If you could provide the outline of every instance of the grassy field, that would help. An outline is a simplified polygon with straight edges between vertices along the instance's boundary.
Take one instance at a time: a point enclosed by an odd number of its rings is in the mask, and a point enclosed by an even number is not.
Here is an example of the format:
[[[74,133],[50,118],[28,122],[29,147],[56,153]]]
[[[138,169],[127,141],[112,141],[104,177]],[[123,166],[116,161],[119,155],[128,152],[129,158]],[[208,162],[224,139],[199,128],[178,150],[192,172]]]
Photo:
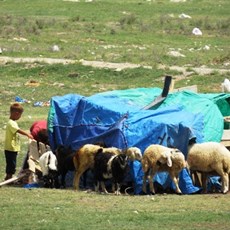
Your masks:
[[[154,0],[150,1],[138,0],[96,0],[92,2],[80,1],[76,2],[57,0],[21,0],[19,5],[13,0],[0,1],[0,85],[0,163],[0,180],[4,179],[5,161],[3,151],[3,145],[5,126],[9,116],[9,107],[17,95],[28,101],[23,104],[25,111],[22,117],[18,122],[21,128],[28,130],[33,121],[47,118],[49,106],[37,107],[33,105],[37,102],[48,102],[52,96],[75,93],[87,96],[103,91],[141,87],[162,87],[164,76],[169,75],[175,77],[175,87],[182,87],[196,84],[200,93],[221,93],[220,86],[224,79],[229,77],[229,73],[220,73],[219,69],[229,70],[230,56],[229,38],[230,34],[230,0],[190,0],[175,3],[169,0]],[[60,190],[42,189],[26,189],[16,186],[7,186],[0,188],[1,199],[0,206],[0,229],[7,229],[141,229],[229,229],[230,222],[229,218],[230,210],[229,194],[225,195],[218,194],[177,196],[170,194],[151,196],[112,196],[98,195],[93,193],[75,192],[71,189]],[[114,69],[96,68],[81,65],[78,61],[82,59],[93,61],[140,64],[151,68],[143,67],[118,71]],[[60,58],[76,60],[76,64],[47,64],[42,62],[28,63],[3,62],[5,57],[27,57]],[[28,146],[28,140],[22,136],[22,150],[19,155],[17,171],[19,170]],[[195,67],[206,67],[215,69],[211,74],[202,75],[192,69]],[[193,35],[192,31],[197,26],[203,33],[202,37]],[[169,69],[171,66],[183,67],[190,75],[186,75],[182,71]],[[191,19],[182,19],[178,17],[183,13],[190,15]],[[37,81],[38,87],[28,85],[30,81]],[[174,51],[184,56],[177,57],[170,55]],[[60,47],[59,51],[51,50],[54,45]],[[167,67],[162,70],[159,65]]]
[[[37,189],[1,188],[1,201],[0,205],[1,211],[1,220],[0,227],[3,229],[109,229],[124,229],[122,230],[134,229],[192,229],[229,229],[230,220],[229,219],[229,195],[188,195],[184,196],[170,195],[142,196],[122,196],[102,195],[80,192],[76,193],[71,190],[61,190]]]
[[[95,0],[90,3],[83,0],[76,2],[58,0],[40,1],[34,1],[22,0],[20,5],[15,6],[15,0],[1,1],[0,16],[0,43],[5,55],[25,57],[38,57],[38,56],[93,60],[99,60],[115,62],[129,62],[153,66],[157,64],[176,65],[198,65],[221,66],[225,61],[229,61],[229,49],[230,21],[229,14],[230,2],[226,0],[213,1],[205,0],[194,0],[176,3],[169,0],[140,1],[134,0],[125,1]],[[172,50],[178,51],[185,56],[179,59],[167,54]],[[196,26],[203,32],[203,36],[193,36],[192,31]],[[57,44],[60,48],[60,52],[51,52],[51,47]],[[182,13],[189,15],[190,19],[179,18]]]

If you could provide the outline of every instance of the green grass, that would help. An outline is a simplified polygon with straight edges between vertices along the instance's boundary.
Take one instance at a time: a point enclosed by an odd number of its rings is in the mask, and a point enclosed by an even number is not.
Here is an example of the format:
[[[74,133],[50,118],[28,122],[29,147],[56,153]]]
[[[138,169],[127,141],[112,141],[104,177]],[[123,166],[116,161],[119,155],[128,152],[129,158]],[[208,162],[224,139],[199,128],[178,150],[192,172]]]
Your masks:
[[[223,0],[218,2],[205,0],[201,1],[188,1],[185,3],[173,3],[169,1],[155,1],[151,2],[143,1],[95,1],[91,3],[87,3],[83,1],[77,2],[69,2],[53,0],[45,1],[21,1],[21,4],[15,10],[14,1],[10,0],[1,2],[0,17],[0,25],[1,45],[5,50],[4,55],[17,56],[26,56],[35,57],[39,56],[73,58],[71,59],[101,60],[115,62],[126,62],[141,63],[147,65],[154,66],[159,63],[170,65],[174,64],[179,65],[190,64],[195,66],[204,65],[219,65],[220,58],[229,59],[229,49],[230,19],[228,10],[230,7],[229,1]],[[170,48],[180,49],[186,58],[169,58],[167,54]],[[192,35],[192,28],[199,27],[203,32],[203,36],[199,37]],[[51,52],[51,47],[55,44],[59,45],[61,52]],[[179,16],[182,12],[191,16],[191,19],[180,19]],[[205,45],[210,45],[210,51],[202,50]],[[28,40],[19,42],[17,39],[22,37]]]
[[[179,76],[183,73],[170,70],[170,65],[185,66],[192,74],[175,82],[175,88],[196,84],[199,92],[208,93],[221,92],[220,83],[230,75],[217,72],[203,76],[192,71],[192,67],[208,66],[212,68],[228,68],[230,53],[229,43],[230,29],[230,19],[229,15],[230,1],[226,0],[188,0],[183,3],[173,3],[168,0],[145,1],[141,0],[96,0],[92,3],[80,2],[67,2],[59,0],[21,0],[19,5],[12,0],[0,1],[0,47],[3,51],[1,56],[18,57],[39,57],[79,59],[114,62],[127,62],[151,66],[152,69],[141,68],[118,71],[107,69],[101,69],[83,66],[78,63],[66,65],[59,64],[51,65],[43,63],[0,63],[0,153],[0,181],[4,178],[5,161],[3,152],[4,128],[9,116],[9,106],[17,95],[31,102],[23,104],[25,110],[22,117],[18,122],[21,128],[28,130],[33,121],[47,118],[49,107],[35,107],[34,103],[40,101],[44,102],[48,101],[54,96],[75,93],[87,96],[104,91],[142,87],[163,87],[164,75]],[[171,195],[143,196],[106,196],[81,192],[77,193],[70,189],[63,190],[37,189],[30,190],[19,187],[8,186],[0,188],[1,198],[0,206],[1,214],[0,229],[138,229],[229,229],[229,195],[222,195],[218,194],[182,196]],[[22,136],[22,150],[18,157],[17,168],[18,173],[28,146],[28,140]],[[173,48],[186,56],[183,58],[171,57],[167,53]],[[194,27],[199,27],[204,34],[199,37],[194,36],[190,33]],[[32,80],[36,80],[40,86],[32,87],[25,84]],[[192,19],[178,19],[181,12],[190,15]],[[60,48],[60,52],[52,52],[51,48],[56,43]],[[158,69],[158,63],[169,67],[164,70]],[[204,50],[205,45],[209,46],[211,50]]]
[[[147,196],[122,196],[98,195],[93,193],[77,192],[70,190],[31,189],[33,190],[14,188],[4,188],[0,189],[2,200],[0,204],[1,212],[1,220],[0,227],[6,229],[109,229],[168,229],[228,229],[230,223],[229,218],[228,195],[189,195],[185,196],[169,195],[156,195],[155,197]]]

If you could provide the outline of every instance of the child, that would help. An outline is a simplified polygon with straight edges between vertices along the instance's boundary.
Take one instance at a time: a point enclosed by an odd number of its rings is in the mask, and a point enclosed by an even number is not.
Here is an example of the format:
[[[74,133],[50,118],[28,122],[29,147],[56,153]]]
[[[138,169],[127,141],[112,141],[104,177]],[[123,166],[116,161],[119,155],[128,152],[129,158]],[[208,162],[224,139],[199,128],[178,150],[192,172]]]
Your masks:
[[[33,139],[33,136],[25,131],[20,129],[16,121],[19,120],[22,114],[24,109],[20,103],[15,103],[10,106],[10,117],[6,127],[5,140],[5,144],[4,149],[5,149],[6,169],[6,175],[5,180],[11,179],[13,175],[16,171],[16,165],[17,155],[20,150],[20,143],[19,134],[27,136],[29,138]]]

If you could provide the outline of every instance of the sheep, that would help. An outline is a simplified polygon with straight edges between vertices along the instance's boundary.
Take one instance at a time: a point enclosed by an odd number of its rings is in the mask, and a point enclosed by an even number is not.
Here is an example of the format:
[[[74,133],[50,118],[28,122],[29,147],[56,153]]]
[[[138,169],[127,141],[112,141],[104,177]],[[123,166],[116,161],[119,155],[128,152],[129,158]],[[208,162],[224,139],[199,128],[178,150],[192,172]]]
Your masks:
[[[154,195],[155,191],[153,183],[153,178],[156,173],[164,171],[169,173],[170,176],[176,187],[176,193],[178,194],[182,194],[182,193],[179,187],[179,174],[182,169],[186,167],[186,163],[185,158],[182,152],[175,148],[170,148],[160,145],[156,144],[152,144],[145,149],[141,162],[143,171],[144,172],[143,181],[143,185],[142,189],[145,194],[147,193],[146,190],[146,179],[148,178],[150,189],[150,193]]]
[[[85,144],[77,151],[73,159],[74,164],[75,168],[75,172],[73,186],[75,190],[79,190],[79,183],[81,175],[87,170],[89,169],[93,169],[94,165],[94,159],[95,155],[98,151],[98,150],[102,148],[105,152],[111,152],[115,155],[123,153],[127,154],[131,161],[132,160],[136,160],[134,159],[140,160],[142,156],[141,153],[140,149],[139,149],[135,147],[131,147],[123,151],[120,149],[115,147],[111,147],[105,148],[95,144]]]
[[[51,188],[59,188],[58,178],[57,167],[57,159],[55,155],[52,151],[47,151],[40,156],[39,160],[39,164],[41,168],[44,183],[44,187]]]
[[[75,150],[74,152],[70,147],[65,147],[61,145],[55,150],[55,154],[57,158],[57,163],[58,174],[61,175],[61,187],[64,188],[66,187],[65,180],[66,175],[68,171],[75,171],[75,167],[74,165],[73,158],[75,154]]]
[[[207,175],[218,175],[221,177],[222,185],[221,191],[225,194],[228,192],[229,188],[230,161],[230,153],[228,149],[222,144],[217,142],[204,142],[202,143],[194,143],[190,144],[188,148],[187,163],[188,169],[191,171],[196,171],[201,172],[203,192],[206,193],[207,191]]]
[[[120,185],[121,183],[124,179],[128,166],[128,157],[125,153],[117,154],[119,155],[114,155],[114,153],[107,150],[103,152],[103,149],[99,149],[95,156],[94,161],[94,175],[96,187],[95,185],[95,191],[98,192],[100,184],[101,184],[102,191],[107,194],[108,192],[105,187],[105,186],[104,182],[109,179],[112,179],[113,183],[112,189],[113,191],[116,195],[120,195]]]
[[[140,149],[136,147],[130,147],[128,148],[123,151],[128,157],[131,161],[132,161],[136,160],[141,161],[142,157],[142,154]]]

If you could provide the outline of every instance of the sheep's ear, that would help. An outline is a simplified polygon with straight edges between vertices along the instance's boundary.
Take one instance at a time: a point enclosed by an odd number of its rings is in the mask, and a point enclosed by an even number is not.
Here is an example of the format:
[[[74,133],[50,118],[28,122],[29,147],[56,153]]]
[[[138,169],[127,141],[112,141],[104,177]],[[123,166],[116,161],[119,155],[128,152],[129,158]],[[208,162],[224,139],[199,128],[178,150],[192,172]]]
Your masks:
[[[172,167],[171,152],[172,151],[166,151],[162,153],[162,156],[160,160],[159,158],[160,163],[165,164],[166,162],[168,167]]]
[[[172,167],[171,153],[172,152],[167,152],[166,156],[167,158],[167,163],[168,167]]]

